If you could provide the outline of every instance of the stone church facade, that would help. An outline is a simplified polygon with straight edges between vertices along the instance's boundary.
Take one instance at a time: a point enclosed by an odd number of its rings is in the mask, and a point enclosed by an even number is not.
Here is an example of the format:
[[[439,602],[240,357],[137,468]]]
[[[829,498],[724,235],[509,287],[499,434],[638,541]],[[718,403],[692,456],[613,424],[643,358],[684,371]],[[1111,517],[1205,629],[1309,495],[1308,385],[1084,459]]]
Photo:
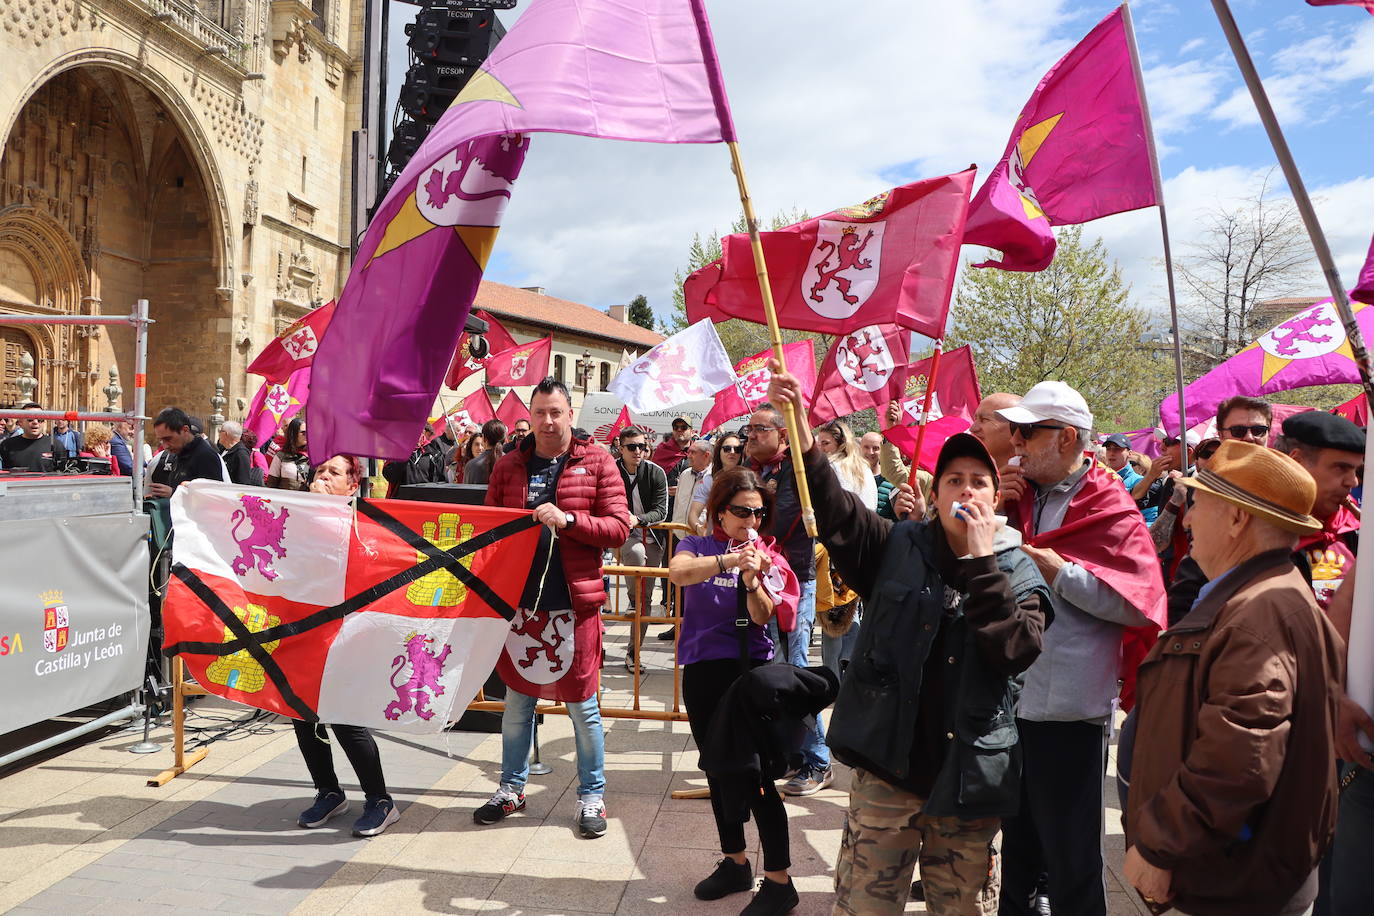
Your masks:
[[[0,54],[5,62],[0,97],[0,311],[42,314],[128,314],[139,297],[150,301],[148,410],[174,404],[206,417],[216,377],[227,381],[225,415],[241,416],[257,385],[244,370],[255,354],[280,328],[336,294],[349,266],[352,135],[361,118],[362,2],[351,0],[0,0]],[[84,326],[5,326],[0,321],[0,405],[16,401],[25,354],[34,361],[35,397],[50,409],[103,408],[110,367],[118,369],[124,404],[132,404],[134,341],[132,328]]]

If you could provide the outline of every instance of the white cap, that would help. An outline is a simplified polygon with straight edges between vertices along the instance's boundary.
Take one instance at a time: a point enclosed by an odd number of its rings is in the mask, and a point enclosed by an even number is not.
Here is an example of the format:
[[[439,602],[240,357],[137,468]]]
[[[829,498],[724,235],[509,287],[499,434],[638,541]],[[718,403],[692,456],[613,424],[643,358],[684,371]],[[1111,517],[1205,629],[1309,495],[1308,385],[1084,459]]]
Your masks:
[[[1187,431],[1185,438],[1188,448],[1195,448],[1202,440],[1201,434],[1195,429],[1191,429]],[[1156,427],[1154,431],[1155,437],[1161,442],[1169,438],[1175,438],[1172,433],[1168,433],[1162,428]],[[1215,438],[1214,434],[1211,438]]]
[[[1093,429],[1093,416],[1085,400],[1075,389],[1060,381],[1045,381],[1034,385],[1017,405],[996,411],[1000,417],[1012,423],[1034,423],[1046,420],[1055,420],[1080,429]]]

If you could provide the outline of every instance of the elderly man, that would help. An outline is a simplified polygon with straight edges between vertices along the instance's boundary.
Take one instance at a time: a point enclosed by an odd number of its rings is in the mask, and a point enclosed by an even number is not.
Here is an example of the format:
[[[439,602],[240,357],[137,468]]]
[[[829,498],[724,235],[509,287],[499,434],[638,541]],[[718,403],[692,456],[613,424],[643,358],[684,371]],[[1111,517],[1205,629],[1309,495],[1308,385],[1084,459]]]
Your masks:
[[[860,440],[860,451],[874,478],[878,494],[877,511],[880,516],[895,521],[896,517],[890,503],[897,485],[885,478],[881,472],[881,454],[884,440],[880,432],[873,431],[863,434]]]
[[[746,437],[744,465],[755,471],[776,492],[772,530],[801,586],[795,632],[778,634],[775,621],[769,624],[774,643],[786,649],[774,655],[774,661],[808,667],[811,634],[815,625],[815,540],[808,535],[802,519],[787,431],[781,412],[770,403],[765,402],[757,407],[742,430]],[[815,729],[806,736],[801,749],[803,760],[801,768],[781,789],[786,795],[809,796],[830,785],[833,780],[829,751],[825,744],[823,723],[818,716]]]
[[[712,454],[712,444],[704,439],[695,439],[688,446],[687,463],[680,472],[677,486],[682,498],[674,499],[670,521],[686,525],[695,532],[704,533],[705,517],[704,510],[695,518],[690,517],[690,510],[694,501],[693,496],[704,483],[708,493],[712,478],[711,466]]]
[[[241,441],[243,429],[241,424],[233,420],[227,420],[219,429],[217,448],[231,482],[240,485],[249,485],[252,467],[251,454],[247,446]]]
[[[976,409],[968,432],[982,441],[999,468],[1006,466],[1010,458],[1015,454],[1010,423],[999,412],[1015,406],[1023,399],[1019,395],[1003,392],[996,392],[982,399]]]
[[[1272,406],[1262,399],[1239,395],[1221,402],[1217,409],[1216,420],[1217,437],[1223,441],[1234,439],[1267,446],[1272,422]]]
[[[1046,630],[1042,655],[1029,667],[1015,718],[1024,751],[1020,811],[1003,822],[1004,884],[1000,912],[1012,916],[1030,913],[1031,901],[1041,870],[1048,874],[1048,896],[1054,912],[1063,916],[1106,916],[1106,899],[1102,855],[1103,819],[1102,781],[1108,724],[1116,705],[1119,670],[1128,629],[1164,624],[1164,592],[1159,567],[1145,524],[1115,475],[1085,456],[1094,420],[1082,395],[1061,381],[1037,383],[1018,405],[997,412],[1010,426],[1018,464],[1008,463],[1001,475],[1007,514],[1028,541],[1022,548],[1036,563],[1050,587],[1054,624]]]
[[[1310,515],[1319,487],[1295,460],[1251,443],[1224,441],[1207,468],[1181,484],[1194,490],[1195,502],[1184,523],[1193,531],[1193,556],[1210,581],[1185,618],[1165,633],[1140,667],[1139,733],[1150,737],[1136,745],[1126,821],[1125,875],[1149,904],[1170,903],[1183,912],[1223,916],[1288,916],[1308,912],[1317,891],[1316,865],[1333,832],[1338,791],[1332,760],[1338,684],[1342,675],[1339,639],[1289,558],[1300,536],[1318,531],[1322,524]]]

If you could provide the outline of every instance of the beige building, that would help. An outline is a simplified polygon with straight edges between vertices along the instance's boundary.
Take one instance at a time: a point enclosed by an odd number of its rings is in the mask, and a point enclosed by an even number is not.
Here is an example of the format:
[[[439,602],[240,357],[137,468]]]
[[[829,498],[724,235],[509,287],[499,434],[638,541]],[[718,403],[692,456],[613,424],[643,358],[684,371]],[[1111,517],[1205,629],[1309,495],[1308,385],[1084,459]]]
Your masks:
[[[256,352],[282,327],[335,293],[347,270],[351,207],[351,133],[361,120],[362,3],[354,0],[0,0],[0,54],[5,62],[0,97],[0,310],[48,314],[128,314],[139,297],[150,300],[149,410],[174,403],[204,417],[216,376],[227,381],[227,415],[241,415],[256,386],[243,371]],[[108,370],[117,367],[127,403],[131,403],[133,334],[125,328],[0,326],[0,405],[14,401],[23,353],[36,360],[37,397],[51,408],[104,407]]]
[[[643,353],[664,339],[661,335],[628,322],[626,305],[612,306],[607,312],[582,304],[547,295],[542,288],[518,288],[484,280],[479,289],[474,307],[491,313],[520,344],[553,335],[549,373],[569,387],[574,410],[580,409],[584,394],[602,391],[616,374],[624,351]],[[484,385],[485,374],[478,374],[461,381],[458,390],[443,388],[435,412],[455,408],[460,400]],[[508,388],[488,387],[493,409],[498,406]],[[513,388],[527,406],[533,386]]]

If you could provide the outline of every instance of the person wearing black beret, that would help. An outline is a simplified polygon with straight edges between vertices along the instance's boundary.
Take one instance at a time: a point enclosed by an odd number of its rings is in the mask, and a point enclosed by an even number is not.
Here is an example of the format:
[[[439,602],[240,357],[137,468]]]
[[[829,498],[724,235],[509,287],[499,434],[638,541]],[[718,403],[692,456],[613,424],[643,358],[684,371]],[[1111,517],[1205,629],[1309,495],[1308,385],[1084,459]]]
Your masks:
[[[1348,505],[1350,491],[1360,482],[1363,471],[1366,432],[1345,418],[1319,410],[1294,414],[1285,420],[1274,448],[1297,460],[1316,481],[1318,490],[1312,513],[1323,525],[1322,530],[1301,540],[1294,557],[1295,563],[1311,582],[1319,604],[1324,610],[1329,608],[1332,598],[1348,574],[1353,574],[1359,524],[1359,518]]]

